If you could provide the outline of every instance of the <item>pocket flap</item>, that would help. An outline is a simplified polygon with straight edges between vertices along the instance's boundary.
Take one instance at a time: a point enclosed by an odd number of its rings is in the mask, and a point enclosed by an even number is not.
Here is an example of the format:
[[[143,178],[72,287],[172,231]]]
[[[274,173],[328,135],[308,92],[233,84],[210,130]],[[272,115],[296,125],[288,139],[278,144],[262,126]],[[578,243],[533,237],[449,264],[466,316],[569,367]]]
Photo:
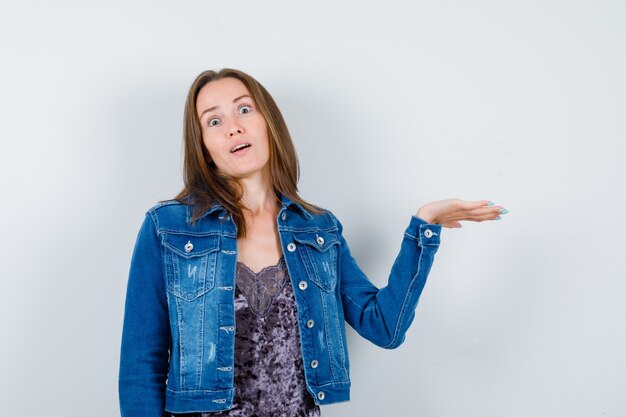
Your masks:
[[[165,246],[179,255],[186,258],[201,256],[219,249],[219,235],[192,235],[183,233],[165,232],[164,231],[162,241]]]
[[[314,231],[316,232],[294,232],[293,236],[296,241],[314,248],[320,252],[325,252],[328,248],[334,244],[339,243],[336,233],[330,232]]]
[[[320,287],[324,292],[331,292],[335,290],[337,279],[337,261],[339,250],[340,242],[336,233],[332,232],[325,232],[317,230],[310,232],[294,232],[293,239],[300,244],[299,252],[309,279]]]

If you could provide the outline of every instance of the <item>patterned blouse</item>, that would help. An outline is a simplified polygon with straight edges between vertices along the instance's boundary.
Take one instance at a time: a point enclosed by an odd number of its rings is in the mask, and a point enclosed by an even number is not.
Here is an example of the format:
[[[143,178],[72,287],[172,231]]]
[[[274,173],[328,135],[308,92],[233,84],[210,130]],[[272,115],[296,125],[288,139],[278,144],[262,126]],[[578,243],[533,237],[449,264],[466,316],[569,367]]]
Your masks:
[[[276,265],[268,266],[256,273],[242,262],[237,262],[235,300],[236,328],[235,342],[234,375],[235,394],[232,409],[223,411],[179,414],[170,414],[174,417],[317,417],[321,415],[319,406],[315,405],[313,398],[306,388],[301,352],[295,298],[283,255]]]

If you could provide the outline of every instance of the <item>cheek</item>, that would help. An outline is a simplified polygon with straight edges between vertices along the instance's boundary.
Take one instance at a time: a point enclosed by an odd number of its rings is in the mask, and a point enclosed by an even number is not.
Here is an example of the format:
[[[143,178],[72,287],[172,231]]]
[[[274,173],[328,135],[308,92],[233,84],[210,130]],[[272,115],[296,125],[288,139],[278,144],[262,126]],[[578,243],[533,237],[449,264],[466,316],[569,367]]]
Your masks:
[[[265,139],[269,139],[269,129],[265,121],[262,117],[256,121],[255,126],[255,130],[261,134]]]
[[[208,154],[207,156],[212,160],[213,160],[220,157],[220,152],[215,143],[210,137],[203,137],[203,151]]]
[[[217,141],[215,137],[215,135],[205,133],[207,131],[203,131],[202,135],[203,139],[203,143],[206,148],[212,153],[216,152],[217,150]]]

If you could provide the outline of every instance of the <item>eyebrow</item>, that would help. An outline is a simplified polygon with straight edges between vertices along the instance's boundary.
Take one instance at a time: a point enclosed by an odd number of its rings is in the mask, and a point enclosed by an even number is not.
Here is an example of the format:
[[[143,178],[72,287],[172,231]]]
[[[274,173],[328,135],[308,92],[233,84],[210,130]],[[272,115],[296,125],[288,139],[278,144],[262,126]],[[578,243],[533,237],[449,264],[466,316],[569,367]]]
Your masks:
[[[214,106],[212,107],[207,109],[202,112],[199,118],[201,120],[205,113],[212,111],[220,107],[218,106]],[[235,103],[241,99],[245,97],[253,98],[246,94],[243,95],[238,97],[233,100],[233,103]]]

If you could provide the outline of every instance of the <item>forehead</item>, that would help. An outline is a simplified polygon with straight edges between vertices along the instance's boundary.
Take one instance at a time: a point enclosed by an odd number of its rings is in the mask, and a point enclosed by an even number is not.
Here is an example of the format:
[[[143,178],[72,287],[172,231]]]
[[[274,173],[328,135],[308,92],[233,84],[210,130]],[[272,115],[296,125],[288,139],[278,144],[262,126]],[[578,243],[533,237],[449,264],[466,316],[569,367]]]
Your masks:
[[[249,91],[241,81],[234,78],[228,77],[222,79],[210,82],[202,87],[198,94],[196,105],[198,111],[217,106],[223,107],[229,104],[236,98],[246,94],[250,95]]]

